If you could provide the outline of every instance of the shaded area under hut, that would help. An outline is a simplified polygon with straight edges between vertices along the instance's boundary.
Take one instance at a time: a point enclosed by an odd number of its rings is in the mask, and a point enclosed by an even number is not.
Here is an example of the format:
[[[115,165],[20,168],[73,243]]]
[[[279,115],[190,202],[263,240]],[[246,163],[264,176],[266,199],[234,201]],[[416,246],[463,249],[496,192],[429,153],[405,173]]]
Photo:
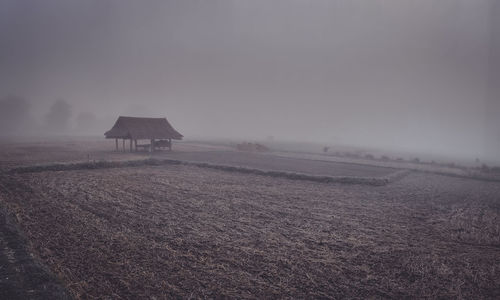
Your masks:
[[[116,150],[119,151],[119,139],[122,139],[122,147],[123,151],[126,151],[126,140],[129,140],[129,148],[131,152],[141,150],[153,152],[158,149],[172,149],[172,140],[181,140],[184,136],[173,128],[166,118],[150,118],[136,117],[120,116],[117,120],[112,128],[104,134],[107,139],[115,139]],[[146,140],[150,143],[139,143]]]

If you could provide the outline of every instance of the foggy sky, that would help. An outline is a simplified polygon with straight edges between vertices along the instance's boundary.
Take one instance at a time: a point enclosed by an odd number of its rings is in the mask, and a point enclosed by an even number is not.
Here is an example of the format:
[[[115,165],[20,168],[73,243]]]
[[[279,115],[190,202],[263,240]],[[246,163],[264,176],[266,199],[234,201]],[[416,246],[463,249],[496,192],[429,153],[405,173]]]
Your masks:
[[[43,1],[3,0],[0,4],[0,97],[15,95],[31,100],[34,115],[45,115],[56,98],[70,103],[74,113],[90,113],[104,120],[102,127],[110,127],[118,115],[166,116],[177,129],[187,137],[235,137],[257,139],[269,136],[282,139],[348,144],[495,158],[500,154],[499,91],[499,42],[495,34],[500,26],[493,15],[500,15],[497,0],[408,0],[336,1],[332,0],[174,1]]]

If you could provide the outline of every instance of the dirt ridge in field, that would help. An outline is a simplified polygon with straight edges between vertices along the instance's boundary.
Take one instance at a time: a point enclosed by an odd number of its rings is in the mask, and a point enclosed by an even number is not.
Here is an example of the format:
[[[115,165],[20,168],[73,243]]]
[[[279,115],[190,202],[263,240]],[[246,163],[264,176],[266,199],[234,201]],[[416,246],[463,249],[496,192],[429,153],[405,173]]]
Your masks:
[[[11,169],[7,172],[12,174],[19,173],[31,173],[51,171],[64,171],[77,170],[100,169],[148,166],[175,165],[187,165],[205,168],[215,169],[225,171],[284,178],[296,180],[303,180],[328,183],[357,184],[377,186],[385,185],[400,179],[408,174],[411,170],[402,170],[396,171],[388,175],[381,177],[340,176],[315,175],[297,172],[293,172],[273,170],[265,170],[241,166],[237,166],[193,161],[166,159],[150,159],[139,160],[117,161],[102,161],[74,163],[61,163],[29,166],[25,166]]]
[[[31,256],[27,248],[27,241],[17,224],[4,208],[0,205],[0,299],[71,299],[64,287],[48,269]]]

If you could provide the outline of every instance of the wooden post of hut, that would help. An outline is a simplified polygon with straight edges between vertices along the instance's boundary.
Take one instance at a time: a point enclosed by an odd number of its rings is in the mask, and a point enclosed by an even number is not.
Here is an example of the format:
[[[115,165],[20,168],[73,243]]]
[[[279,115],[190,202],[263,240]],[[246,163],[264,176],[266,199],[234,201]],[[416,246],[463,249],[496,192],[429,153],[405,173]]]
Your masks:
[[[123,138],[122,141],[122,149],[124,153],[125,151],[125,138]]]
[[[119,151],[118,142],[118,138],[115,138],[115,144],[117,153]]]
[[[130,152],[132,152],[132,138],[130,138],[129,143]]]

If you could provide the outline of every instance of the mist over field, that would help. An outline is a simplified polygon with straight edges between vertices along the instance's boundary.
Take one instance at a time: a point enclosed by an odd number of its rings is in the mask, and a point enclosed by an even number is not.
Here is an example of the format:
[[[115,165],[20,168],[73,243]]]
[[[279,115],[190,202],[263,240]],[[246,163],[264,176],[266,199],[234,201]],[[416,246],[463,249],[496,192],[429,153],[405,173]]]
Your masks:
[[[441,299],[500,299],[500,75],[500,0],[13,0],[1,0],[0,5],[0,299]]]
[[[432,153],[500,161],[500,19],[500,0],[347,1],[78,1],[28,1],[4,0],[0,4],[0,136],[83,134],[101,135],[110,128],[118,115],[145,116],[165,116],[187,138],[222,138],[263,139],[271,135],[276,139],[350,145]]]

